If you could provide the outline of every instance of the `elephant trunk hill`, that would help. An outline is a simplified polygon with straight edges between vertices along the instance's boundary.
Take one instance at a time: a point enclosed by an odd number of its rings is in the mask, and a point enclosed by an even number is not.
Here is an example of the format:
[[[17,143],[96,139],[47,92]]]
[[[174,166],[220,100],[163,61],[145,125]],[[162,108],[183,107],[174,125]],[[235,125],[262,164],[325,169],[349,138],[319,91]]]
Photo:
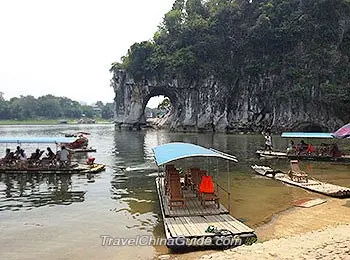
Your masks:
[[[170,99],[172,106],[162,121],[163,127],[178,131],[191,131],[246,132],[261,131],[269,128],[275,131],[291,130],[314,131],[333,131],[344,123],[350,120],[350,0],[328,1],[274,0],[264,1],[176,0],[172,9],[165,15],[162,23],[152,40],[133,44],[120,63],[114,63],[111,69],[113,76],[111,84],[116,94],[115,122],[122,127],[140,127],[146,123],[145,106],[152,96],[165,95]]]

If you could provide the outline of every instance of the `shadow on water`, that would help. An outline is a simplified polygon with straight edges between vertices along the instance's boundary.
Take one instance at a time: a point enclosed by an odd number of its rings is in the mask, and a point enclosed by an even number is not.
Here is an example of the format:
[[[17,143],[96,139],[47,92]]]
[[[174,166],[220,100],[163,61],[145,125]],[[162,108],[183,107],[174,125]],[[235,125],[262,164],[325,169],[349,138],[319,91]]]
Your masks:
[[[83,202],[85,193],[84,188],[78,188],[75,184],[73,189],[72,182],[80,183],[83,184],[87,179],[86,175],[82,176],[61,175],[41,174],[0,174],[0,211],[9,210],[13,211],[22,209],[29,210],[35,207],[40,207],[50,205],[68,205],[77,202]]]

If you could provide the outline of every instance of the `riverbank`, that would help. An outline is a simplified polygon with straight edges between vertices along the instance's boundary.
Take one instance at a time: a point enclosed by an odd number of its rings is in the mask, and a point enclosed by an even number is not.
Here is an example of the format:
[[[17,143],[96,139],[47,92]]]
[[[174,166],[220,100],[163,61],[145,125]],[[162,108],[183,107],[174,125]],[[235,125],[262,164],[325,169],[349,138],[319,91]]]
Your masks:
[[[218,260],[223,259],[303,259],[302,256],[306,259],[316,259],[316,256],[326,256],[330,255],[335,257],[342,254],[348,254],[347,258],[334,258],[337,259],[350,259],[350,199],[347,200],[333,199],[328,198],[326,203],[310,208],[304,208],[294,207],[277,215],[268,223],[259,227],[255,228],[259,242],[251,246],[245,246],[223,251],[201,251],[182,254],[172,255],[171,259],[187,260],[198,259],[214,259]],[[342,246],[347,245],[347,247]]]
[[[203,255],[200,259],[232,260],[269,259],[294,259],[292,260],[301,259],[305,260],[324,259],[350,259],[350,225],[343,225],[335,227],[328,227],[322,230],[308,232],[301,235],[297,235],[287,238],[273,239],[263,243],[258,243],[251,246],[243,246],[239,248],[228,250],[210,255]]]
[[[78,119],[61,120],[59,119],[40,119],[36,120],[0,120],[0,125],[52,125],[67,124],[71,125],[72,124],[78,124],[77,121]],[[111,124],[114,122],[103,120],[98,120],[97,119],[96,124]]]

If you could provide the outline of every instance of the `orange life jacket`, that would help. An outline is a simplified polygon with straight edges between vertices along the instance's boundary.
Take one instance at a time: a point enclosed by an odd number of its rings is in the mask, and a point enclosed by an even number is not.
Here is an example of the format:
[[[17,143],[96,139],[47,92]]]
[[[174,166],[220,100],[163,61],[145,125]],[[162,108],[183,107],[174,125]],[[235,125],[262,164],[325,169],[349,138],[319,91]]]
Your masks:
[[[215,189],[214,188],[214,183],[212,179],[212,176],[203,176],[201,182],[199,186],[199,192],[202,193],[214,193]]]

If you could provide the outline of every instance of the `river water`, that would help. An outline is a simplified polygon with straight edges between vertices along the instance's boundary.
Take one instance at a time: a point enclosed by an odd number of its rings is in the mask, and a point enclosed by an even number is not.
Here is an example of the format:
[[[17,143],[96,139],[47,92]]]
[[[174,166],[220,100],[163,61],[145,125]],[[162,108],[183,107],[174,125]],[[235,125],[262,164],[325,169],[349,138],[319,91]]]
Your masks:
[[[238,156],[239,164],[230,163],[231,214],[253,228],[267,222],[275,214],[291,207],[294,200],[320,196],[294,187],[287,186],[275,181],[253,175],[249,166],[256,163],[267,165],[284,170],[288,168],[288,162],[284,160],[276,161],[259,161],[255,155],[255,150],[263,145],[264,141],[262,135],[242,135],[175,133],[151,130],[130,132],[116,130],[113,125],[54,125],[50,126],[0,126],[0,136],[10,137],[59,136],[62,132],[85,131],[90,132],[89,142],[98,152],[90,154],[99,162],[106,164],[106,171],[95,175],[70,175],[30,174],[24,175],[0,174],[0,259],[152,259],[154,255],[168,253],[166,246],[102,246],[103,237],[124,238],[148,238],[164,238],[164,234],[160,210],[155,189],[154,179],[157,174],[157,168],[153,160],[152,147],[161,144],[175,141],[188,142],[214,148]],[[333,163],[303,162],[301,166],[315,178],[350,187],[350,165]],[[212,160],[196,160],[185,163],[193,163],[209,170],[221,186],[227,187],[227,162]],[[275,149],[284,149],[288,142],[274,135],[273,141]],[[35,150],[39,145],[22,145],[28,154]],[[8,148],[15,149],[16,145],[0,144],[0,152]],[[222,198],[223,204],[227,206],[227,200]],[[74,160],[86,160],[83,156]]]

